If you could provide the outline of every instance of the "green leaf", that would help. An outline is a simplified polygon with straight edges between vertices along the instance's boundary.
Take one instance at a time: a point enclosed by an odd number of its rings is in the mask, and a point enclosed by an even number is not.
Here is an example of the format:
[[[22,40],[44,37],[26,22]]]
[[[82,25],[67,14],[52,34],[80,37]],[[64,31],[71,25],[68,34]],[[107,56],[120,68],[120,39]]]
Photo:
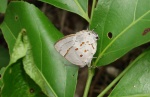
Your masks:
[[[0,46],[0,69],[5,66],[9,63],[9,54],[8,49],[4,48],[1,44]]]
[[[13,48],[13,53],[11,53],[11,55],[9,65],[13,64],[13,63],[17,62],[17,60],[25,56],[27,51],[27,49],[29,45],[29,41],[26,34],[26,30],[24,29],[22,29],[17,38],[15,44]]]
[[[91,28],[98,26],[95,30],[99,35],[100,39],[98,41],[98,46],[96,55],[97,59],[96,60],[95,65],[99,66],[106,65],[116,60],[125,54],[132,49],[138,46],[148,42],[150,41],[150,33],[147,31],[150,27],[150,0],[143,0],[145,1],[139,0],[99,0],[97,6],[94,11],[91,23]]]
[[[1,97],[46,97],[42,92],[40,88],[34,83],[34,81],[29,78],[30,77],[26,75],[24,70],[23,69],[23,65],[20,63],[22,63],[21,61],[17,61],[17,62],[8,67],[7,70],[6,70],[3,78],[4,86],[2,89],[2,92]]]
[[[7,6],[7,4],[8,0],[0,0],[0,13],[5,13]]]
[[[89,22],[90,22],[88,15],[88,0],[66,0],[68,1],[64,0],[39,0],[46,3],[48,3],[62,9],[75,13],[79,15],[85,19]]]
[[[3,67],[0,69],[0,88],[2,88],[3,85],[2,77],[5,71],[5,67]],[[0,90],[1,90],[1,89]]]
[[[12,54],[11,55],[10,61],[9,65],[5,68],[1,70],[2,77],[1,84],[2,86],[3,84],[1,96],[4,97],[21,97],[19,96],[26,97],[45,97],[44,93],[43,95],[41,91],[41,90],[25,73],[23,69],[22,61],[23,60],[19,59],[26,55],[27,49],[29,43],[26,35],[25,34],[25,30],[23,29],[19,34],[15,43]]]
[[[16,38],[21,29],[25,30],[29,39],[30,44],[31,48],[27,50],[31,53],[27,53],[24,59],[29,57],[32,59],[27,59],[24,63],[24,68],[26,72],[40,87],[43,91],[43,92],[49,96],[62,97],[73,97],[74,95],[75,90],[78,71],[78,67],[74,66],[68,66],[71,64],[67,61],[55,50],[54,45],[55,42],[62,37],[62,35],[52,24],[44,15],[42,12],[41,12],[34,6],[25,2],[11,2],[8,7],[4,21],[2,25],[2,30],[6,41],[7,41],[10,52],[11,54],[12,52],[12,47],[13,47],[16,40]],[[40,74],[39,76],[36,74]],[[42,81],[42,83],[40,82],[38,81]],[[27,67],[30,66],[31,68]],[[36,71],[34,72],[31,71]]]
[[[150,76],[150,48],[149,50],[140,55],[136,60],[131,63],[132,65],[132,66],[123,77],[117,85],[112,92],[109,97],[150,97],[150,78],[149,80]]]

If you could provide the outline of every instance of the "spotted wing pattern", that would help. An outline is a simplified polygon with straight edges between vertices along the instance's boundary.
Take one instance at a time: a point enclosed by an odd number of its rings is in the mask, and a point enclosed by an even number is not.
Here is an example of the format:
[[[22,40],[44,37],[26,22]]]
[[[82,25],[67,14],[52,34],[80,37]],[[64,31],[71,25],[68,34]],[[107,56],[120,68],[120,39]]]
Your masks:
[[[95,54],[97,47],[97,41],[96,36],[97,38],[96,34],[89,30],[85,30],[78,32],[75,34],[69,35],[58,41],[55,45],[56,50],[69,61],[74,64],[77,65],[81,66],[79,67],[85,67],[83,66],[88,65],[90,64],[94,54]]]

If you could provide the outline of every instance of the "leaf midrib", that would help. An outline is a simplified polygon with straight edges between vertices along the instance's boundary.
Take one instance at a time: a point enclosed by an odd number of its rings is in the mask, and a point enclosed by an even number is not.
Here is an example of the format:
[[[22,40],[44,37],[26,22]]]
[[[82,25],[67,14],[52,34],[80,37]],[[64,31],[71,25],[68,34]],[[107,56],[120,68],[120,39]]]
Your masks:
[[[150,13],[150,10],[148,11],[136,20],[134,21],[120,33],[108,44],[105,48],[98,56],[95,62],[95,67],[101,57],[103,56],[105,52],[117,39],[122,35],[130,28],[138,22],[148,14]]]
[[[38,29],[39,32],[38,34],[40,39],[40,44],[41,44],[40,55],[41,56],[41,63],[40,64],[41,66],[40,66],[40,69],[37,66],[35,66],[38,71],[40,73],[44,81],[45,81],[45,83],[46,83],[50,90],[52,91],[53,95],[55,95],[55,97],[58,97],[57,93],[55,92],[55,90],[52,88],[51,84],[47,80],[45,77],[43,73],[43,71],[42,71],[43,69],[42,69],[42,64],[43,64],[43,47],[42,47],[44,45],[42,44],[42,40],[41,40],[41,33],[39,27],[38,27],[39,25],[36,26],[36,29]],[[35,20],[38,18],[33,16],[34,17],[34,20],[33,20],[36,23],[36,21]],[[32,8],[29,9],[32,10],[32,12],[34,12],[34,10]],[[29,14],[32,16],[32,13]],[[49,96],[48,94],[47,96]],[[31,11],[30,11],[31,12]],[[38,23],[37,24],[38,24]],[[41,69],[41,70],[40,70]]]
[[[88,16],[88,13],[85,12],[77,0],[74,0],[74,1],[77,5],[80,10],[80,11],[83,15],[83,16],[90,24],[90,20]]]

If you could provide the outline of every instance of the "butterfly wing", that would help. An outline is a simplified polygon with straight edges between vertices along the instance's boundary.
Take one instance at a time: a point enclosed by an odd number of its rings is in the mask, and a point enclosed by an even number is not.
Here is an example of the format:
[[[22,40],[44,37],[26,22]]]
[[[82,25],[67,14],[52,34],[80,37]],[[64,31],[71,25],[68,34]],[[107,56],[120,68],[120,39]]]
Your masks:
[[[75,51],[74,45],[73,47],[69,49],[68,53],[64,56],[67,60],[74,64],[79,66],[82,67],[86,65],[87,64],[83,63],[82,59],[81,61],[80,59],[76,52]]]
[[[73,34],[66,36],[58,41],[57,43],[56,41],[55,48],[62,56],[66,56],[65,55],[68,51],[74,44],[75,36],[76,35]]]
[[[93,34],[92,35],[91,31],[84,30],[79,32],[78,32],[75,34],[69,35],[58,41],[55,45],[56,50],[69,61],[74,64],[77,65],[81,66],[79,67],[85,67],[83,66],[88,65],[90,64],[94,54],[95,54],[97,45],[97,43],[94,38],[95,38]]]
[[[75,34],[71,34],[71,35],[66,36],[60,40],[55,44],[55,49],[63,56],[69,61],[74,64],[77,65],[81,64],[82,60],[81,62],[74,50],[74,46],[76,38]]]
[[[82,67],[86,65],[89,65],[90,64],[92,59],[93,59],[93,55],[95,54],[97,47],[97,41],[95,41],[95,35],[92,35],[94,34],[90,32],[92,31],[88,31],[85,30],[81,31],[77,33],[76,34],[76,39],[74,47],[77,49],[75,51],[77,55],[82,62],[83,63],[85,63],[80,66]]]

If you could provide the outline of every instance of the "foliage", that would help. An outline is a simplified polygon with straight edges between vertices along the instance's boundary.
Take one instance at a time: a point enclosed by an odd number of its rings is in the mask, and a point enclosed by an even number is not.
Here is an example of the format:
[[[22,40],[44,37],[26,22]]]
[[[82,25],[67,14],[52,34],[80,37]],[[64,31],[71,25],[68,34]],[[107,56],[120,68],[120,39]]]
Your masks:
[[[8,6],[4,5],[7,9],[5,14],[5,18],[3,22],[0,26],[5,39],[8,45],[10,57],[10,61],[6,68],[2,68],[0,73],[2,77],[0,82],[1,90],[1,97],[13,97],[25,95],[25,97],[67,97],[73,97],[77,81],[78,71],[78,67],[73,65],[62,57],[55,49],[54,46],[55,42],[63,36],[53,25],[47,18],[38,8],[33,5],[23,1],[11,1]],[[96,59],[93,60],[88,72],[89,76],[87,80],[86,88],[84,93],[84,97],[87,97],[88,92],[92,78],[94,74],[95,67],[106,65],[113,62],[121,57],[127,53],[134,48],[150,41],[150,35],[149,31],[150,27],[150,0],[143,0],[103,0],[93,1],[90,18],[89,19],[88,12],[88,0],[66,0],[46,0],[39,0],[41,1],[55,6],[62,9],[78,14],[88,22],[91,29],[95,28],[98,24],[98,26],[95,30],[100,37],[98,44],[97,51],[95,55]],[[138,57],[112,82],[103,92],[98,95],[98,97],[102,97],[113,85],[121,79],[109,96],[110,97],[117,97],[115,96],[124,97],[144,97],[150,97],[150,91],[149,85],[150,81],[149,79],[150,63],[150,49],[147,49]],[[0,12],[5,12],[5,8],[1,11]],[[0,66],[3,64],[1,62]],[[0,3],[3,3],[3,0]],[[9,60],[7,56],[7,60]]]

